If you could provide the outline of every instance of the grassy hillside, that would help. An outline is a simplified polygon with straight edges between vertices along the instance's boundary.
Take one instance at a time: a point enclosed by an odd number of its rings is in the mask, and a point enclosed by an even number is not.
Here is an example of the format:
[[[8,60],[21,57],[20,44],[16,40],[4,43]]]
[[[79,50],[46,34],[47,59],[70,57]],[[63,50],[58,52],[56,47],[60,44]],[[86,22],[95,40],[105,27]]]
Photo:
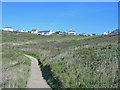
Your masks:
[[[2,76],[3,83],[2,81],[1,87],[16,88],[24,88],[26,87],[29,74],[30,68],[30,63],[31,63],[29,59],[24,56],[24,54],[16,50],[12,49],[12,47],[8,46],[6,46],[6,45],[2,47],[3,51],[1,52],[3,52],[2,57],[2,72],[3,78]]]
[[[6,32],[2,32],[3,42],[4,43],[3,48],[3,59],[5,64],[9,64],[9,61],[18,61],[20,60],[19,55],[21,56],[24,54],[28,54],[33,56],[37,58],[40,64],[40,66],[45,75],[45,77],[50,86],[54,88],[93,88],[105,88],[105,87],[109,88],[113,88],[117,87],[118,83],[118,57],[118,34],[114,35],[104,36],[105,35],[88,37],[72,36],[45,36],[33,35],[26,33]],[[25,65],[26,67],[25,67],[27,70],[27,65],[29,67],[28,63],[22,63],[22,60],[19,64],[21,67],[21,65]],[[24,59],[26,62],[25,58],[22,58],[24,62]],[[13,70],[20,71],[16,69],[15,69]],[[8,53],[11,52],[13,53]],[[27,79],[27,74],[26,76]]]
[[[0,88],[24,88],[26,87],[29,74],[31,62],[30,62],[29,58],[28,58],[23,55],[25,54],[16,49],[13,48],[15,47],[10,46],[8,42],[11,42],[8,40],[10,40],[15,37],[9,36],[10,37],[4,36],[4,35],[2,32],[3,36],[2,34],[3,39],[2,44],[3,42],[2,49],[2,82],[0,82]],[[5,32],[6,36],[9,32]],[[4,37],[6,37],[5,40],[4,42]],[[15,35],[13,32],[13,36]],[[3,43],[6,42],[6,44]],[[1,30],[0,32],[1,34]]]
[[[2,39],[3,42],[21,42],[19,41],[26,42],[32,40],[41,40],[39,39],[48,40],[53,40],[51,41],[55,40],[53,41],[57,40],[61,41],[62,40],[80,40],[78,39],[82,40],[80,39],[86,39],[91,38],[96,36],[83,37],[77,36],[60,35],[56,35],[44,36],[34,35],[36,34],[25,33],[11,32],[3,32],[2,35],[3,36]]]

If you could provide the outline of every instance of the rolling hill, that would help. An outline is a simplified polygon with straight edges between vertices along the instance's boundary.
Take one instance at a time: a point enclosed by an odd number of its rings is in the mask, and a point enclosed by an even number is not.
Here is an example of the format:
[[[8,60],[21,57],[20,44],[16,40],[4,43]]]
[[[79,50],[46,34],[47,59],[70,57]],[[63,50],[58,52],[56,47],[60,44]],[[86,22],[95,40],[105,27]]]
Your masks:
[[[27,54],[37,58],[41,68],[49,85],[53,88],[117,88],[118,86],[118,34],[107,35],[100,35],[85,37],[81,36],[45,36],[33,35],[28,33],[6,32],[2,31],[2,54],[3,70],[3,74],[8,76],[3,77],[6,79],[1,83],[1,87],[21,87],[26,87],[27,82],[29,74],[30,66],[30,61],[26,56],[25,58],[24,54]],[[19,83],[22,81],[24,83]]]

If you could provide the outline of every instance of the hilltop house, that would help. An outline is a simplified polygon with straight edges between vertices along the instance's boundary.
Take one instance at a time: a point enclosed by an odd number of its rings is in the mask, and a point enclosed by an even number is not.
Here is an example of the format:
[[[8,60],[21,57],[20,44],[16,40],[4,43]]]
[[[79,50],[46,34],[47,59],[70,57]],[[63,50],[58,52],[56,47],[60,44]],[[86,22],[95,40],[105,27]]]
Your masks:
[[[32,29],[31,34],[38,34],[38,29]]]
[[[108,34],[111,34],[112,32],[113,31],[109,31]]]
[[[2,30],[6,31],[13,31],[13,28],[11,27],[4,27],[6,28]]]
[[[64,32],[60,31],[59,34],[66,34],[66,32]]]
[[[71,28],[69,32],[68,30],[68,35],[77,35],[77,33],[72,29]]]
[[[23,31],[27,33],[29,32],[27,31]]]
[[[93,34],[90,34],[90,36],[93,36]]]
[[[17,30],[17,32],[26,32],[23,30]]]
[[[104,32],[104,35],[108,35],[108,33],[106,32]]]
[[[84,36],[88,36],[88,34],[84,33],[81,34]]]
[[[52,31],[52,34],[56,33],[56,31]]]
[[[111,31],[111,33],[118,33],[119,31],[119,29],[115,29],[114,31]]]
[[[43,31],[38,31],[38,35],[52,35],[54,32],[51,30],[47,30]]]

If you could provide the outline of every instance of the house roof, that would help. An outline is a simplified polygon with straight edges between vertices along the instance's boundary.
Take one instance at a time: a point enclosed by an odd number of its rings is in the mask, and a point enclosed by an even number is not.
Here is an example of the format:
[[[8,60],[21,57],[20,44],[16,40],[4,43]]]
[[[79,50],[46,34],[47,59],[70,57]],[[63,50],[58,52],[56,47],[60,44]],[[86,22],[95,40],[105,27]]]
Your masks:
[[[82,35],[88,35],[86,33],[82,33]]]
[[[71,28],[69,32],[76,32],[72,29]]]
[[[43,31],[38,31],[38,33],[46,32],[50,32],[50,30],[47,30]]]
[[[25,31],[23,30],[16,30],[19,31]]]
[[[111,31],[111,33],[115,33],[119,32],[119,29],[115,29],[117,30]]]
[[[7,28],[13,28],[11,27],[4,27]]]
[[[32,29],[32,31],[37,31],[39,29]]]

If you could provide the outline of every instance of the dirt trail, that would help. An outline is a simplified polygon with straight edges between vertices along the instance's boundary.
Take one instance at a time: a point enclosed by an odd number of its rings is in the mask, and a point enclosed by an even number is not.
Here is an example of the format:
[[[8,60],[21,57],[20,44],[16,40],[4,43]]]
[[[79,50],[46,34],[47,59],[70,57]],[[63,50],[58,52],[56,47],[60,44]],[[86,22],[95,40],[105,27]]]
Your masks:
[[[31,69],[28,81],[27,88],[50,88],[50,87],[44,79],[43,79],[41,70],[40,70],[37,59],[31,56],[27,55],[24,55],[27,57],[31,59]],[[51,88],[50,90],[52,90]]]

